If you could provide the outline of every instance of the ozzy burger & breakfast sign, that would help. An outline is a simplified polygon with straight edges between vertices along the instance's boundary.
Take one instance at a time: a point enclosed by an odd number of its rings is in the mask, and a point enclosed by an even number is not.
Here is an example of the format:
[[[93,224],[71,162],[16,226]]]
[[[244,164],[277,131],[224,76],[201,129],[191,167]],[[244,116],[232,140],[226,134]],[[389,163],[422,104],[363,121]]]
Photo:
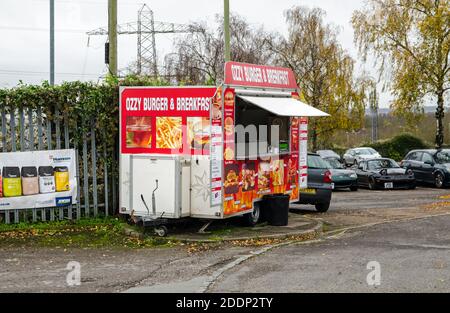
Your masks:
[[[234,62],[227,62],[225,66],[225,85],[249,87],[274,88],[281,89],[291,89],[296,90],[298,88],[294,73],[291,69],[285,68],[250,64]]]

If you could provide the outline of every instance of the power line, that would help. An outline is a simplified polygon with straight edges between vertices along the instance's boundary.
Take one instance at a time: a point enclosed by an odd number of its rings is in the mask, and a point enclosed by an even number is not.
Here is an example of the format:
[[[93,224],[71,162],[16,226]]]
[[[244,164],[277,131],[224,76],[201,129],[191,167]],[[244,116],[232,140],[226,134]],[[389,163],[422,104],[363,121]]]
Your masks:
[[[80,79],[87,78],[91,79],[95,79],[103,77],[104,76],[100,74],[98,75],[86,75],[88,74],[83,75],[79,74],[75,76],[66,74],[56,73],[57,74],[61,77],[65,77],[77,80]],[[0,73],[0,76],[13,77],[19,77],[17,76],[24,77],[30,77],[41,78],[41,76],[44,80],[44,76],[43,78],[42,75],[26,74],[20,74],[20,75],[9,73]]]
[[[41,28],[25,26],[8,26],[0,25],[0,29],[8,30],[21,31],[32,31],[47,32],[51,29],[47,28]],[[86,33],[86,30],[76,29],[55,29],[55,32],[77,33]]]
[[[0,74],[7,75],[45,75],[49,73],[50,72],[40,71],[33,71],[13,70],[0,70]],[[71,76],[93,76],[97,77],[102,75],[103,74],[85,73],[64,72],[57,72],[56,74],[60,75]]]
[[[106,6],[108,4],[104,2],[106,1],[77,1],[77,2],[66,0],[57,0],[56,3],[57,4],[70,4],[74,5],[79,4],[98,5],[102,5]],[[140,6],[144,4],[142,1],[138,1],[140,2],[128,3],[118,3],[119,6]],[[39,2],[48,2],[48,0],[34,0],[32,1]]]

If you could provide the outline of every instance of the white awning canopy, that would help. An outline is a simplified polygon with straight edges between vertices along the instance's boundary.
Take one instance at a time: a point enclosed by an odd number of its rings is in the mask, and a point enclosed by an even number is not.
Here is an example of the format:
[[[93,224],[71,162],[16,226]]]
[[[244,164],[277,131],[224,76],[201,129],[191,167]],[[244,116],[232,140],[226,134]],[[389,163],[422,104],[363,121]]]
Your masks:
[[[292,98],[263,97],[249,96],[244,96],[238,95],[238,97],[261,108],[274,114],[278,116],[299,117],[326,117],[330,115],[300,101]]]

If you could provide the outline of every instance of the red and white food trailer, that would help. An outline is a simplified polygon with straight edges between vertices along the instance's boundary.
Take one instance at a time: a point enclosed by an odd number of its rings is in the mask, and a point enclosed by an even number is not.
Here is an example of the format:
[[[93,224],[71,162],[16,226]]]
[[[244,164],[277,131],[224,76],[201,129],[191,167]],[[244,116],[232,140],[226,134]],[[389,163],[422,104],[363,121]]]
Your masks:
[[[299,190],[307,187],[307,153],[308,117],[319,117],[328,115],[299,101],[299,91],[294,74],[290,69],[231,62],[225,64],[225,83],[219,87],[121,87],[120,95],[120,213],[148,219],[178,219],[186,217],[206,219],[224,219],[240,215],[250,214],[257,210],[264,196],[274,194],[289,194],[292,202],[299,201]],[[273,136],[274,128],[278,136]]]

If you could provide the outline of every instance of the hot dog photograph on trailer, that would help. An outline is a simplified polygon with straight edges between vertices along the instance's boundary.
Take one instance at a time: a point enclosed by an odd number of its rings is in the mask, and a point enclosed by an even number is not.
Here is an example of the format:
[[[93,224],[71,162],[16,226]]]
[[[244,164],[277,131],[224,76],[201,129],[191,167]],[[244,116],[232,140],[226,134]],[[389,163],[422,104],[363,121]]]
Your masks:
[[[300,101],[300,91],[293,71],[285,68],[230,62],[226,62],[223,84],[219,86],[165,87],[120,87],[120,213],[155,228],[156,233],[161,236],[167,235],[167,225],[174,221],[186,218],[194,218],[209,221],[227,219],[242,215],[249,226],[254,226],[260,221],[262,207],[274,196],[284,195],[292,203],[299,201],[300,190],[307,187],[308,118],[325,117],[329,115]]]

